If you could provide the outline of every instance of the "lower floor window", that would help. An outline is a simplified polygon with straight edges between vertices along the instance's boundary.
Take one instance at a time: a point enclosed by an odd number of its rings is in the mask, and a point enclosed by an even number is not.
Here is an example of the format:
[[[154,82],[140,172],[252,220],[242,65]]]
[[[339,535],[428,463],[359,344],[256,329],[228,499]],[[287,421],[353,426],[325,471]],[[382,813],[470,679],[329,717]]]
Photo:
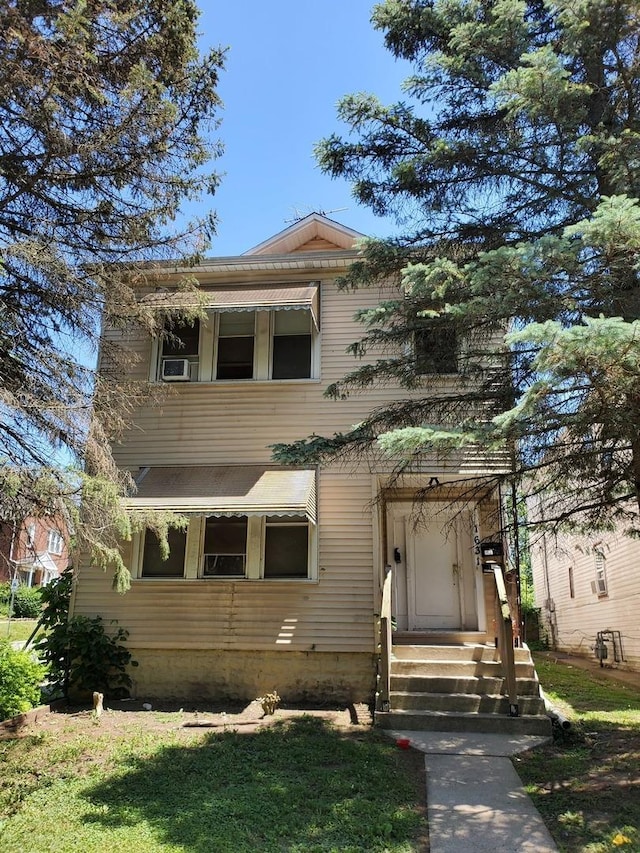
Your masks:
[[[166,560],[162,558],[159,539],[153,531],[148,529],[145,534],[141,573],[143,577],[183,577],[186,547],[186,531],[173,528],[169,528],[168,535],[169,554]]]
[[[278,518],[267,518],[265,528],[264,567],[264,578],[307,577],[308,571],[308,553],[309,547],[308,524],[304,522],[295,523]]]
[[[302,579],[314,577],[315,560],[312,555],[315,542],[315,527],[304,517],[248,516],[198,516],[191,519],[187,530],[170,529],[168,533],[169,554],[166,560],[162,558],[159,540],[154,532],[149,529],[134,541],[132,564],[133,577],[153,578]]]
[[[224,518],[214,516],[205,519],[203,567],[202,572],[204,577],[241,577],[245,576],[247,541],[247,517]]]

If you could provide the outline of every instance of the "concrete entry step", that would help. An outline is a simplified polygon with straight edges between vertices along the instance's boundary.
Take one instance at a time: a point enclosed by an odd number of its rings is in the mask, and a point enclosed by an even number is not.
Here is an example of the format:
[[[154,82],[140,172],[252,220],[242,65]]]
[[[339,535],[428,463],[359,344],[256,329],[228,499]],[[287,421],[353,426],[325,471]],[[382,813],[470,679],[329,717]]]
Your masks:
[[[481,676],[498,677],[503,676],[502,664],[498,661],[488,660],[468,660],[458,659],[452,660],[427,658],[428,650],[425,650],[425,658],[421,660],[391,660],[391,671],[393,675],[412,675],[419,676],[431,675],[475,677]],[[532,661],[517,660],[515,664],[517,678],[535,678],[535,671]]]
[[[421,645],[413,634],[411,642],[396,644],[395,634],[390,664],[390,690],[388,707],[376,713],[376,721],[383,729],[504,733],[550,736],[552,723],[546,713],[531,655],[527,648],[515,648],[516,691],[518,716],[511,716],[512,708],[508,698],[504,668],[494,644],[469,642],[467,638],[456,644],[448,631],[439,636],[440,643]]]
[[[397,631],[393,633],[393,645],[429,645],[433,646],[440,645],[462,644],[467,643],[474,645],[486,644],[493,641],[493,637],[489,637],[485,631],[441,631]]]
[[[376,713],[376,724],[382,728],[403,731],[413,730],[420,731],[437,731],[536,735],[546,737],[551,736],[551,720],[545,715],[524,715],[513,717],[503,714],[445,711],[425,711],[391,710]]]
[[[395,710],[440,711],[492,713],[508,716],[510,712],[510,706],[507,696],[496,694],[446,693],[410,693],[392,692],[390,697],[391,707]],[[519,714],[524,715],[538,715],[546,713],[543,699],[538,696],[518,696],[518,702]]]
[[[404,644],[398,645],[394,643],[392,651],[393,660],[423,660],[427,654],[429,660],[436,661],[444,660],[449,661],[455,660],[496,662],[500,660],[499,653],[494,644],[472,644],[468,643],[428,645]],[[530,653],[528,649],[517,647],[514,651],[514,657],[516,661],[530,662]]]
[[[391,676],[391,692],[439,693],[458,694],[462,693],[501,694],[506,690],[504,677],[500,674],[494,677],[484,676],[411,675],[395,674]],[[518,678],[518,695],[523,696],[539,696],[539,684],[535,678]]]

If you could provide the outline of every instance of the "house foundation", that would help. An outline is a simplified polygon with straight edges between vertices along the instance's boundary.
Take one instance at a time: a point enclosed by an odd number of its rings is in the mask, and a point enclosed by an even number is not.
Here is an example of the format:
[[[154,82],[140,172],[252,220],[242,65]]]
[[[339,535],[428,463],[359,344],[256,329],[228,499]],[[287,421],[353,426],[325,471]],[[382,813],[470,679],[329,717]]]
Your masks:
[[[369,702],[374,692],[376,663],[374,654],[362,653],[294,652],[154,649],[134,649],[132,654],[139,666],[130,670],[133,683],[132,697],[140,700],[150,697],[161,697],[166,700],[250,701],[268,692],[276,691],[283,701],[295,702],[336,703]]]

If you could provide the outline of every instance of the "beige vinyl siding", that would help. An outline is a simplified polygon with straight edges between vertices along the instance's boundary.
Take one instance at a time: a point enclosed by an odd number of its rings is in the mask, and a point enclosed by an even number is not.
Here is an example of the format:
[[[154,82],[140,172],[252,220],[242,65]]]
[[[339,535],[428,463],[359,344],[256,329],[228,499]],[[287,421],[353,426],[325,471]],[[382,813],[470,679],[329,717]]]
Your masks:
[[[320,471],[318,486],[318,581],[253,581],[140,579],[133,582],[131,590],[122,597],[111,591],[111,578],[97,569],[83,566],[74,605],[75,613],[102,615],[106,623],[115,618],[130,634],[130,649],[180,649],[374,653],[379,566],[373,566],[380,547],[373,525],[372,477],[368,470],[337,467]],[[321,280],[320,380],[179,383],[157,387],[165,394],[159,405],[138,408],[131,427],[113,451],[118,465],[134,472],[148,466],[268,464],[271,460],[270,444],[295,441],[312,433],[328,435],[347,429],[364,418],[373,407],[406,395],[391,386],[375,388],[341,402],[323,398],[324,388],[361,363],[345,353],[347,346],[362,335],[362,327],[351,319],[357,309],[375,305],[390,292],[366,288],[353,293],[339,292],[330,273],[313,269],[300,273],[309,262],[301,257],[301,266],[274,280],[274,271],[252,276],[251,281]],[[139,360],[130,378],[145,381],[149,375],[152,344],[141,335],[131,339],[130,347]],[[446,469],[452,472],[485,470],[488,464],[477,450]],[[215,278],[215,283],[248,282],[246,273]],[[434,461],[431,472],[445,470]],[[492,462],[498,469],[503,459]],[[115,341],[119,333],[109,333]]]
[[[265,462],[270,460],[269,444],[290,442],[313,433],[328,435],[345,430],[362,420],[373,408],[409,394],[390,386],[373,388],[344,400],[333,401],[323,396],[325,388],[359,365],[360,361],[346,354],[346,347],[360,337],[363,328],[352,319],[357,309],[377,304],[381,297],[389,297],[389,290],[363,289],[353,293],[339,292],[332,280],[323,279],[321,289],[321,322],[320,329],[321,380],[178,383],[159,387],[165,396],[158,405],[141,408],[134,414],[133,427],[113,450],[117,463],[128,469],[154,465],[220,464],[224,462]],[[478,448],[453,462],[453,468],[465,471],[504,469],[504,457],[494,453],[488,458]],[[134,379],[144,380],[149,376],[150,342],[139,337],[130,343],[138,359]]]
[[[621,631],[625,661],[619,665],[623,668],[640,670],[640,629],[638,619],[640,608],[640,542],[621,536],[595,534],[590,538],[566,537],[556,543],[548,536],[534,547],[532,559],[536,600],[549,634],[558,649],[592,657],[597,632],[607,630]],[[591,588],[596,579],[594,547],[600,548],[605,556],[607,595],[600,595]],[[570,595],[569,567],[573,568],[574,599]],[[612,648],[607,664],[613,663]]]
[[[365,507],[371,496],[371,482],[368,473],[326,472],[319,477],[319,516],[322,520],[319,538],[319,582],[305,581],[138,580],[124,596],[110,590],[110,577],[99,569],[83,567],[73,612],[88,615],[100,613],[106,622],[115,619],[130,632],[129,648],[179,648],[255,650],[334,651],[372,652],[374,648],[373,593],[373,545],[371,511]]]

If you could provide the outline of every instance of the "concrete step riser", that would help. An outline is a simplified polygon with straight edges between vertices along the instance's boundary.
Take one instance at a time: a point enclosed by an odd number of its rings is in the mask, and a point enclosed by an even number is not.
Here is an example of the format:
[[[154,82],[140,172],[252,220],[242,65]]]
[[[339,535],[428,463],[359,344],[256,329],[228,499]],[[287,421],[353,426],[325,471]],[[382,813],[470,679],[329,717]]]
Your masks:
[[[492,678],[488,677],[477,677],[415,676],[391,675],[391,690],[399,692],[420,693],[439,693],[500,694],[506,692],[505,679],[501,677]],[[534,679],[517,679],[517,695],[526,696],[539,696],[538,682]]]
[[[456,660],[479,661],[500,661],[500,655],[493,645],[483,646],[434,646],[393,645],[393,657],[398,660],[422,660],[427,653],[429,660],[441,660],[452,661]],[[514,648],[515,661],[530,662],[530,652],[524,648]]]
[[[494,635],[489,636],[483,631],[431,631],[413,632],[397,631],[393,633],[393,644],[411,646],[444,646],[468,644],[475,646],[485,645],[495,641]]]
[[[551,722],[547,716],[526,716],[512,717],[504,715],[464,714],[451,714],[432,712],[377,712],[376,717],[376,724],[382,728],[403,731],[427,731],[472,732],[539,735],[549,737],[551,733]]]
[[[428,676],[499,677],[503,675],[502,663],[486,661],[455,661],[422,659],[424,660],[395,660],[391,662],[391,675],[418,676],[424,677]],[[535,673],[533,663],[516,662],[516,678],[535,678]]]
[[[441,694],[391,693],[390,702],[392,710],[419,711],[438,711],[462,713],[480,713],[508,715],[510,710],[510,705],[507,697],[498,695]],[[538,697],[526,697],[518,696],[519,713],[525,715],[537,715],[545,713],[544,702]]]

